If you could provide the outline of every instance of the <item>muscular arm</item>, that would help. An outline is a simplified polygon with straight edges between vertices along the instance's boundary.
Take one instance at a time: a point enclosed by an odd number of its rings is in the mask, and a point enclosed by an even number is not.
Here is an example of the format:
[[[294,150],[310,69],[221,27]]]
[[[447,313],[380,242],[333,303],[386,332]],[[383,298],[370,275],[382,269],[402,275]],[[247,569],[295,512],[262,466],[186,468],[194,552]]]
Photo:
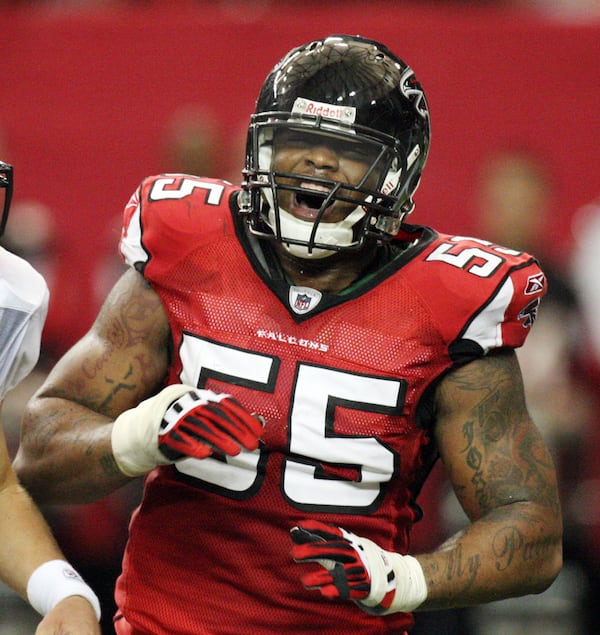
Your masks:
[[[436,438],[457,497],[471,522],[468,528],[448,541],[435,553],[416,556],[424,570],[429,597],[419,610],[466,606],[524,594],[541,592],[554,580],[562,564],[562,526],[555,473],[550,455],[526,409],[520,370],[514,352],[503,351],[491,355],[457,370],[444,379],[438,390],[437,399],[438,418]]]
[[[123,485],[128,479],[117,468],[111,451],[111,432],[113,419],[126,409],[133,407],[160,387],[165,377],[167,362],[168,323],[160,300],[136,271],[128,270],[112,290],[92,328],[58,363],[28,405],[23,420],[21,442],[14,466],[22,482],[35,498],[46,503],[81,503],[96,500]]]

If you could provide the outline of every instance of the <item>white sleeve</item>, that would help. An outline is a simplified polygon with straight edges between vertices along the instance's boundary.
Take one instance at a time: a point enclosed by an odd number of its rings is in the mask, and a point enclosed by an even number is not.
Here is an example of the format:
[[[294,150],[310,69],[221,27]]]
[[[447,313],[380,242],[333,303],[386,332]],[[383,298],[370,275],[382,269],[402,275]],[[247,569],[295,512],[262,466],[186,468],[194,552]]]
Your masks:
[[[49,292],[43,277],[24,260],[5,250],[0,247],[0,400],[32,370],[39,357],[41,336],[48,309]]]
[[[600,263],[600,196],[597,200],[585,206],[576,212],[574,219],[574,233],[575,237],[572,261],[572,276],[576,288],[584,319],[596,358],[600,364],[600,285],[599,281]]]

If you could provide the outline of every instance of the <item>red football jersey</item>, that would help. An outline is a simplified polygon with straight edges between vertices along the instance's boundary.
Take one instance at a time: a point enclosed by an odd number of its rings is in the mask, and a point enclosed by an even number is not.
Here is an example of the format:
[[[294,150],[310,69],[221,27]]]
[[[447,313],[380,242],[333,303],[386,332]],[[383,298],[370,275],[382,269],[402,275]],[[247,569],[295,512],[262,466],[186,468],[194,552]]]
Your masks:
[[[349,601],[327,601],[318,592],[305,590],[298,579],[308,569],[291,559],[289,530],[301,519],[312,518],[338,525],[396,552],[408,553],[411,526],[421,516],[415,498],[437,454],[431,436],[430,395],[437,379],[454,365],[465,363],[496,347],[518,347],[524,342],[545,288],[544,276],[534,258],[479,240],[441,235],[426,227],[406,226],[401,239],[410,245],[370,277],[338,295],[288,284],[247,234],[235,208],[236,188],[225,182],[182,175],[163,175],[146,179],[126,207],[121,249],[126,262],[140,270],[164,303],[172,331],[173,357],[169,380],[232,394],[250,410],[266,418],[262,447],[235,457],[181,460],[176,465],[157,468],[146,477],[143,501],[134,515],[116,595],[119,608],[133,629],[158,635],[243,634],[399,634],[413,623],[410,614],[372,617]]]

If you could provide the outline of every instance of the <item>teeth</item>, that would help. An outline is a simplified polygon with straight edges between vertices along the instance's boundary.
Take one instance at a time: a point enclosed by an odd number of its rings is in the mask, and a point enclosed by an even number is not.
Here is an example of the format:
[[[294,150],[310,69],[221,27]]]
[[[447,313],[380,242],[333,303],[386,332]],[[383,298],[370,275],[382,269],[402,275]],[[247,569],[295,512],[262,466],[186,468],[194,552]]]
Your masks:
[[[325,186],[313,183],[300,183],[300,187],[304,189],[308,189],[313,191],[325,193],[329,193],[330,189]]]

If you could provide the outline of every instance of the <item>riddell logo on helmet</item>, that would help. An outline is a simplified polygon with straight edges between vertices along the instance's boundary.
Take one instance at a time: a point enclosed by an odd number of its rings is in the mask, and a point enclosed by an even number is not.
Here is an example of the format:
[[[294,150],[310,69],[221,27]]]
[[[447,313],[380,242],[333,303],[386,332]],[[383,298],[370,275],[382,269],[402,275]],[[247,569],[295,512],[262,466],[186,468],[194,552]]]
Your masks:
[[[320,116],[329,119],[337,120],[341,122],[350,124],[355,121],[356,111],[355,107],[345,106],[334,106],[330,104],[315,101],[302,98],[297,98],[294,103],[292,110],[292,114],[301,115],[305,115]]]

